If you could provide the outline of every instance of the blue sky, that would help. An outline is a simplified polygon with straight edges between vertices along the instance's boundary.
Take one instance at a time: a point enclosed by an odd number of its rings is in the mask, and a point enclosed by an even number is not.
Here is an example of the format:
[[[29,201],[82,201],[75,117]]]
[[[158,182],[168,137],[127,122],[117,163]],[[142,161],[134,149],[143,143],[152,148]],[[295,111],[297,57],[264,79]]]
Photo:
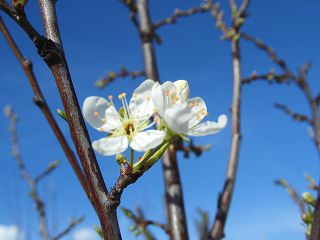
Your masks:
[[[271,86],[260,82],[243,88],[242,109],[242,125],[243,139],[241,147],[238,179],[226,231],[228,240],[254,239],[258,240],[303,239],[304,235],[297,209],[284,191],[272,183],[279,177],[285,178],[302,192],[308,188],[302,174],[307,171],[315,178],[319,178],[319,163],[317,154],[307,132],[307,126],[293,121],[272,106],[274,102],[284,103],[296,110],[309,114],[309,109],[301,93],[293,86]],[[128,11],[117,1],[96,1],[92,7],[85,1],[57,1],[62,36],[71,72],[80,103],[89,95],[107,96],[125,91],[130,94],[143,79],[132,80],[128,79],[118,80],[103,91],[96,89],[93,82],[111,70],[117,70],[122,65],[134,70],[141,70],[143,66],[138,36],[128,17]],[[85,215],[86,219],[77,229],[85,231],[98,223],[97,219],[49,127],[39,110],[32,102],[32,92],[20,67],[4,40],[0,36],[0,61],[1,83],[0,107],[11,104],[20,117],[19,130],[21,148],[25,162],[34,176],[47,166],[48,162],[61,159],[61,167],[46,181],[41,184],[40,190],[47,202],[51,225],[57,224],[57,228],[61,229],[67,224],[70,217]],[[222,112],[230,116],[228,109],[231,103],[232,81],[230,44],[219,40],[220,35],[210,14],[203,14],[180,20],[176,26],[168,26],[158,31],[164,43],[156,47],[161,81],[187,79],[190,84],[192,96],[202,96],[206,101],[210,114],[208,118],[215,121]],[[320,2],[316,0],[271,0],[267,1],[257,0],[250,5],[250,15],[243,30],[260,38],[271,45],[287,62],[294,69],[310,60],[314,63],[310,73],[310,81],[316,93],[320,86],[318,79],[320,66],[320,33],[316,30],[320,17],[318,13]],[[215,213],[217,196],[222,187],[227,163],[231,125],[219,134],[195,139],[196,144],[213,144],[212,149],[200,158],[179,159],[191,239],[197,239],[193,224],[197,208],[208,210],[212,219]],[[24,182],[20,179],[16,164],[12,159],[10,139],[7,130],[8,120],[0,115],[0,156],[2,163],[0,170],[0,226],[18,225],[29,235],[29,239],[38,240],[36,216]],[[162,166],[158,163],[135,184],[126,189],[121,205],[130,208],[142,205],[149,218],[164,221]],[[4,17],[24,54],[34,61],[34,70],[52,111],[62,106],[53,78],[25,34],[8,19]],[[242,42],[243,75],[247,77],[254,69],[263,74],[273,67],[268,58],[250,44]],[[175,8],[185,9],[198,5],[201,1],[150,0],[152,19],[157,20],[169,16]],[[108,187],[112,186],[118,175],[118,167],[112,158],[97,156]],[[43,32],[36,1],[29,1],[27,9],[28,15],[39,31]],[[124,239],[135,239],[128,230],[131,224],[119,213]],[[103,136],[88,126],[92,141]],[[70,141],[67,125],[57,117],[59,124]],[[222,7],[229,13],[227,4],[223,2]],[[50,189],[57,189],[54,198]],[[159,232],[159,239],[165,239],[164,235]],[[71,235],[65,239],[76,240]]]

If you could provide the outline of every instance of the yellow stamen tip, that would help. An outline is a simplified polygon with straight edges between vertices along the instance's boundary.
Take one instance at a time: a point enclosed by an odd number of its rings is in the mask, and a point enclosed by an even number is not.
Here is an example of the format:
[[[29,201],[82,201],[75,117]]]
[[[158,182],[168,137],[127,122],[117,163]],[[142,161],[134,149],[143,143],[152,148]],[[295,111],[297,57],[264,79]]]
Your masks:
[[[100,115],[98,112],[94,112],[94,116],[97,117],[101,116]]]
[[[110,95],[108,96],[109,100],[112,100],[114,98],[112,97],[114,96]]]

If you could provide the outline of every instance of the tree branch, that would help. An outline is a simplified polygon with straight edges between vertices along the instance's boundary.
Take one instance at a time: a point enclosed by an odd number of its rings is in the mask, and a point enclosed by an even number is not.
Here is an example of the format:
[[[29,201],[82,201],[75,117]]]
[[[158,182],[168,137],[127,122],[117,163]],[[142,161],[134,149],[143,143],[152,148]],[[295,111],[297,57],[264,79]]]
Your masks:
[[[100,79],[96,82],[96,86],[102,89],[104,88],[112,82],[119,78],[124,78],[129,77],[133,79],[140,77],[144,77],[145,76],[145,72],[143,70],[139,71],[130,71],[126,69],[128,68],[123,67],[122,66],[118,72],[109,71],[107,75],[107,76],[104,77]]]
[[[31,197],[35,203],[38,216],[39,220],[39,230],[41,237],[45,240],[57,240],[66,235],[76,226],[84,219],[82,218],[72,222],[65,231],[53,238],[50,235],[48,225],[47,215],[44,202],[41,198],[38,192],[38,183],[45,177],[49,175],[52,171],[58,167],[57,163],[50,164],[48,168],[35,178],[31,177],[23,161],[19,145],[19,141],[17,131],[17,125],[18,117],[10,106],[6,106],[4,110],[6,116],[10,122],[9,131],[11,135],[13,155],[18,164],[19,169],[23,178],[28,185],[30,192]]]
[[[309,122],[307,123],[312,124],[312,122],[309,118],[309,117],[303,114],[296,113],[291,110],[285,105],[277,103],[275,105],[276,108],[281,110],[288,115],[294,120],[300,122]]]
[[[54,43],[55,49],[59,54],[59,57],[57,61],[53,63],[47,63],[51,70],[56,81],[68,120],[71,135],[74,143],[88,182],[88,185],[91,190],[93,202],[98,215],[105,240],[120,240],[121,236],[117,216],[116,209],[109,209],[106,205],[108,192],[98,165],[84,121],[73,85],[71,77],[63,49],[59,29],[56,13],[55,4],[55,0],[39,0],[39,4],[41,11],[47,37]]]
[[[168,225],[167,224],[159,223],[161,222],[146,219],[141,208],[139,206],[136,210],[137,214],[130,210],[125,208],[122,208],[122,210],[126,216],[134,222],[135,226],[133,226],[133,231],[135,231],[135,235],[140,233],[142,232],[147,240],[155,240],[155,239],[151,233],[147,228],[149,225],[155,226],[163,230],[166,234],[170,235],[170,229]]]
[[[280,179],[275,181],[275,184],[284,188],[285,189],[286,189],[290,196],[298,207],[300,211],[301,214],[304,214],[306,212],[305,207],[305,205],[303,199],[301,198],[299,193],[284,179]]]
[[[78,162],[74,153],[63,134],[51,112],[49,107],[39,85],[34,73],[33,68],[32,62],[24,57],[19,49],[10,33],[0,15],[0,30],[11,48],[17,59],[24,71],[34,93],[34,101],[36,105],[40,108],[55,135],[61,146],[69,162],[77,176],[79,181],[87,196],[91,200],[90,192],[88,188],[86,179]]]
[[[214,240],[221,240],[225,235],[224,230],[234,190],[238,166],[241,136],[241,131],[240,124],[241,120],[240,116],[241,102],[241,94],[242,78],[241,67],[240,48],[238,35],[239,35],[242,24],[239,23],[238,19],[240,15],[245,16],[250,1],[243,1],[240,8],[242,12],[238,12],[236,3],[234,0],[230,0],[230,7],[232,16],[232,35],[229,39],[231,43],[232,53],[233,77],[233,97],[231,109],[232,113],[232,133],[230,150],[228,163],[225,183],[222,191],[219,195],[218,203],[218,207],[214,223],[211,229],[208,237]],[[223,33],[227,28],[222,21],[221,13],[215,5],[213,8],[213,13],[218,25]]]
[[[252,73],[249,77],[242,79],[242,84],[249,84],[256,81],[259,81],[263,80],[271,84],[274,83],[275,83],[279,84],[288,82],[289,84],[288,80],[292,79],[292,76],[285,74],[275,74],[273,69],[268,72],[269,73],[263,74],[258,74],[255,72]]]
[[[56,235],[52,240],[58,240],[64,237],[70,233],[76,226],[82,222],[83,222],[84,218],[83,216],[77,219],[72,219],[66,229],[62,231],[62,232]]]
[[[177,161],[175,148],[169,147],[162,157],[162,162],[165,185],[166,206],[167,212],[168,222],[171,227],[170,239],[179,240],[189,240],[188,233],[187,223],[184,205],[183,193]],[[140,23],[140,28],[141,32],[140,36],[144,60],[145,72],[147,77],[155,81],[160,82],[156,57],[154,46],[152,41],[153,31],[153,24],[150,17],[148,4],[148,0],[138,0],[137,7]]]
[[[153,29],[156,30],[164,26],[171,24],[176,24],[177,20],[184,17],[188,17],[193,15],[195,14],[208,12],[211,8],[211,3],[209,2],[205,3],[202,4],[202,5],[198,7],[194,7],[186,10],[182,10],[178,9],[175,10],[173,15],[157,22],[153,24]]]

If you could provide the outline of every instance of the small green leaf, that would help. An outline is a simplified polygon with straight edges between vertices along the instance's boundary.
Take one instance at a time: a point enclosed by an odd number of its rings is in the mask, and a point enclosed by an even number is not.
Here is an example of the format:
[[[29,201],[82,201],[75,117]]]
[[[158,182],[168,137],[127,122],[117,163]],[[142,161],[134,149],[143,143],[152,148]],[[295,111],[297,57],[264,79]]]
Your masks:
[[[57,112],[61,118],[65,119],[64,120],[68,122],[67,116],[65,112],[60,109],[57,109]]]
[[[95,225],[94,228],[97,233],[100,237],[102,239],[103,239],[103,235],[102,231],[100,227]]]

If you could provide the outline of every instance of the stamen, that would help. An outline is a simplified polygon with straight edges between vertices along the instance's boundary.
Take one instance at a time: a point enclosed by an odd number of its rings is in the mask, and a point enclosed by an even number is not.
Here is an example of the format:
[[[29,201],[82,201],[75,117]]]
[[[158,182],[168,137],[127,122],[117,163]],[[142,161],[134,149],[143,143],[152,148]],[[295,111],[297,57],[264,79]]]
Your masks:
[[[111,95],[109,95],[108,98],[111,102],[113,98],[113,96]]]
[[[95,111],[94,114],[95,117],[99,117],[101,115],[99,113]]]
[[[189,104],[189,108],[192,108],[194,105],[191,101]]]

